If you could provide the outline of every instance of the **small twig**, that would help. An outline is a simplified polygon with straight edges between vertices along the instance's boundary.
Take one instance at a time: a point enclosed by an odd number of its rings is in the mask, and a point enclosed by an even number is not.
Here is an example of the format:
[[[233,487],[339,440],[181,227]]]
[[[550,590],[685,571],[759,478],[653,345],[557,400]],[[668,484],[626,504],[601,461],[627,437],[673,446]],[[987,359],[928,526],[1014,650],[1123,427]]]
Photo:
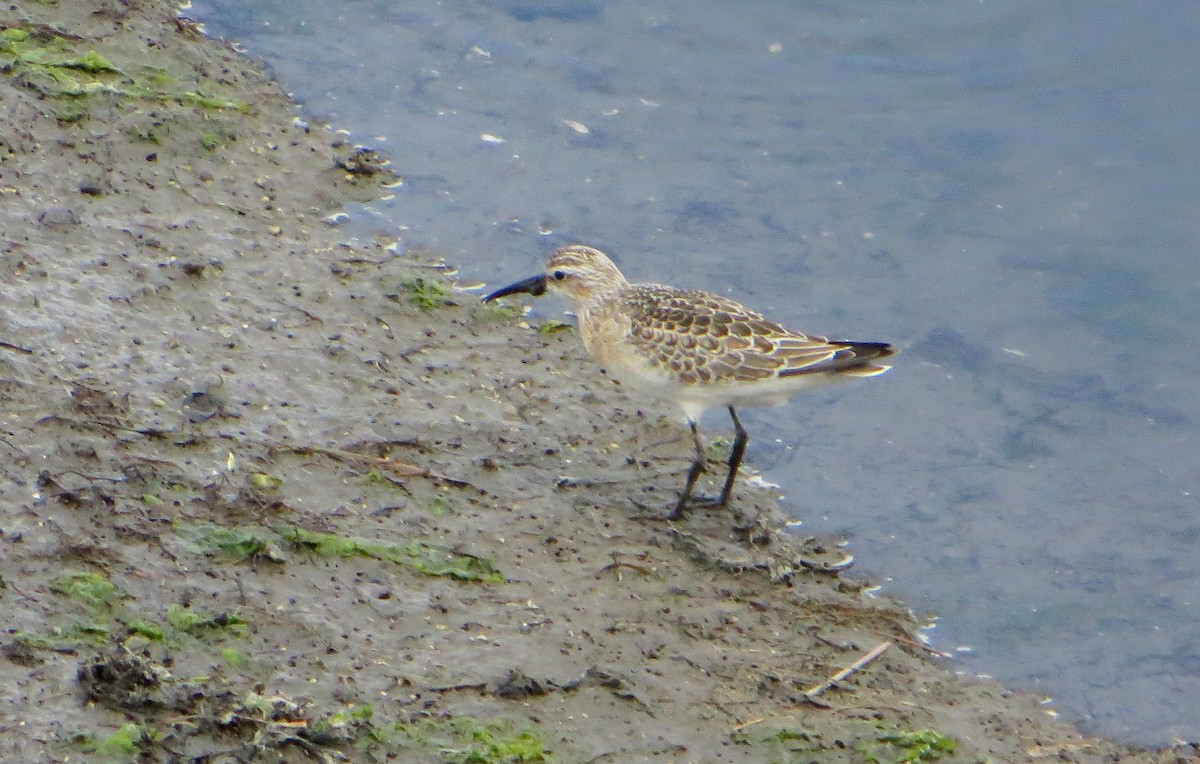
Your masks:
[[[313,321],[323,323],[322,318],[303,308],[289,303],[281,298],[276,297],[275,301],[279,304],[285,307],[303,314],[304,316]]]
[[[168,431],[159,430],[152,428],[139,428],[97,418],[74,417],[65,415],[49,414],[36,420],[36,424],[53,423],[95,428],[113,431],[120,431],[133,433],[150,437],[156,437]]]
[[[394,249],[387,257],[377,260],[362,256],[351,257],[339,259],[339,262],[350,264],[359,264],[384,265],[400,256]]]
[[[31,354],[35,353],[33,349],[11,343],[6,341],[0,340],[0,348],[3,348],[12,350],[26,354]]]
[[[477,682],[475,683],[466,683],[454,685],[430,687],[423,688],[425,691],[438,693],[457,692],[469,690],[479,690],[487,688],[487,682]]]
[[[954,656],[950,653],[938,650],[928,645],[916,640],[909,639],[902,637],[893,637],[894,640],[904,645],[907,645],[924,651],[934,656],[945,659],[952,659]]]
[[[470,487],[470,483],[460,479],[454,478],[414,465],[384,457],[365,455],[343,450],[311,446],[285,448],[280,450],[296,453],[303,453],[322,454],[341,461],[347,461],[388,470],[393,473],[399,478],[419,477],[443,482],[458,487]]]
[[[407,362],[411,362],[411,356],[415,355],[429,348],[430,344],[422,344],[410,347],[398,354],[398,357]]]
[[[173,172],[171,178],[176,188],[198,204],[203,206],[206,202],[198,198],[188,190],[180,179],[177,172]],[[241,217],[248,217],[250,213],[248,210],[223,202],[217,201],[211,202],[219,207],[233,212]]]
[[[885,640],[851,664],[838,672],[828,679],[804,691],[803,696],[809,701],[821,705],[816,698],[848,677],[863,668],[883,654],[894,643]]]
[[[129,478],[127,476],[115,477],[111,477],[95,475],[87,475],[76,470],[65,470],[60,474],[65,475],[73,474],[90,482],[107,482],[115,484],[128,482]]]
[[[628,568],[648,577],[655,575],[649,567],[617,559],[621,553],[613,552],[609,554],[613,561],[599,570],[594,576],[598,578],[606,572],[615,571],[618,581],[623,580],[619,569],[624,568]]]
[[[738,732],[757,724],[766,721],[767,717],[756,717],[739,724],[732,728],[734,732]]]

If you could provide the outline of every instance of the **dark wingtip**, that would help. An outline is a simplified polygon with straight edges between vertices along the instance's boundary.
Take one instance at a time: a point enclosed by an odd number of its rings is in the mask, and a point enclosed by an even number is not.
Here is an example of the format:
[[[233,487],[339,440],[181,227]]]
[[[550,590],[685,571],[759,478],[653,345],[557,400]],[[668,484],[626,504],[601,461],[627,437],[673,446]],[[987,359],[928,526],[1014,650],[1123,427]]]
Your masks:
[[[779,372],[780,378],[810,374],[830,373],[851,376],[873,376],[884,373],[892,367],[874,361],[897,354],[899,350],[889,343],[879,342],[859,342],[835,340],[828,340],[829,345],[839,348],[833,356],[821,362]]]
[[[857,358],[861,360],[870,360],[889,357],[897,354],[899,351],[896,347],[889,343],[879,342],[837,342],[837,344],[852,350]]]

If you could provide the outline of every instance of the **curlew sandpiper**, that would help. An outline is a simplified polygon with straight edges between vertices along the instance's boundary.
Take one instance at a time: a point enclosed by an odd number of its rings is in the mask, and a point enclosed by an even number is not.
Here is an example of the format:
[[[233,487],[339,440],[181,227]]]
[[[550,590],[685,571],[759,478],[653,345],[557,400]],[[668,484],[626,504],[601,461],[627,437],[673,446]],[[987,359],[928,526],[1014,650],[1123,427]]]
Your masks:
[[[843,378],[877,376],[891,367],[877,362],[897,352],[889,343],[842,341],[788,330],[729,298],[652,283],[629,283],[605,253],[588,246],[572,245],[560,248],[549,258],[543,273],[490,293],[485,302],[520,292],[539,296],[549,291],[563,294],[573,301],[581,340],[589,354],[622,382],[680,406],[692,433],[695,453],[682,493],[668,518],[681,519],[706,461],[697,419],[705,409],[726,405],[736,429],[721,497],[709,501],[723,507],[729,502],[748,439],[734,405],[780,405],[797,393]]]

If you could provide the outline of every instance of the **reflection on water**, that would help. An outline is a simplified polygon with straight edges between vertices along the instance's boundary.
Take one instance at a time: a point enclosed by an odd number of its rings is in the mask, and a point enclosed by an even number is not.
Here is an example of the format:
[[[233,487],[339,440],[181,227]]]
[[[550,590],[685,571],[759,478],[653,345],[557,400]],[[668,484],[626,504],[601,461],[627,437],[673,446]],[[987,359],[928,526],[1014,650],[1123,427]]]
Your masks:
[[[537,264],[559,242],[582,241],[610,249],[627,275],[730,293],[795,328],[901,344],[897,370],[868,386],[818,393],[756,418],[750,458],[790,494],[784,504],[814,532],[850,534],[861,564],[918,607],[940,614],[937,642],[976,648],[964,666],[1055,697],[1061,710],[1097,731],[1151,743],[1200,738],[1200,637],[1195,628],[1200,595],[1197,355],[1189,338],[1200,317],[1196,275],[1200,81],[1194,76],[1200,7],[1186,0],[1107,6],[1102,15],[1084,3],[933,4],[712,2],[599,3],[582,0],[434,3],[219,0],[194,10],[216,34],[232,36],[266,59],[309,111],[391,155],[406,184],[355,224],[438,249],[470,278],[505,283]]]

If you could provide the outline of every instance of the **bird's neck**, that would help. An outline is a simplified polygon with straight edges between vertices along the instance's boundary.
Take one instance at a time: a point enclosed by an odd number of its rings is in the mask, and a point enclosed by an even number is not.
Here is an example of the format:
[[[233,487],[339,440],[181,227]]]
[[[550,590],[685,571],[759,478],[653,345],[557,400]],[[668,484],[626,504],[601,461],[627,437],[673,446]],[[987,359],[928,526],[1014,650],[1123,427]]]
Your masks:
[[[599,306],[615,296],[626,284],[622,282],[592,286],[575,290],[571,296],[574,302],[575,312],[579,315],[594,312]]]

